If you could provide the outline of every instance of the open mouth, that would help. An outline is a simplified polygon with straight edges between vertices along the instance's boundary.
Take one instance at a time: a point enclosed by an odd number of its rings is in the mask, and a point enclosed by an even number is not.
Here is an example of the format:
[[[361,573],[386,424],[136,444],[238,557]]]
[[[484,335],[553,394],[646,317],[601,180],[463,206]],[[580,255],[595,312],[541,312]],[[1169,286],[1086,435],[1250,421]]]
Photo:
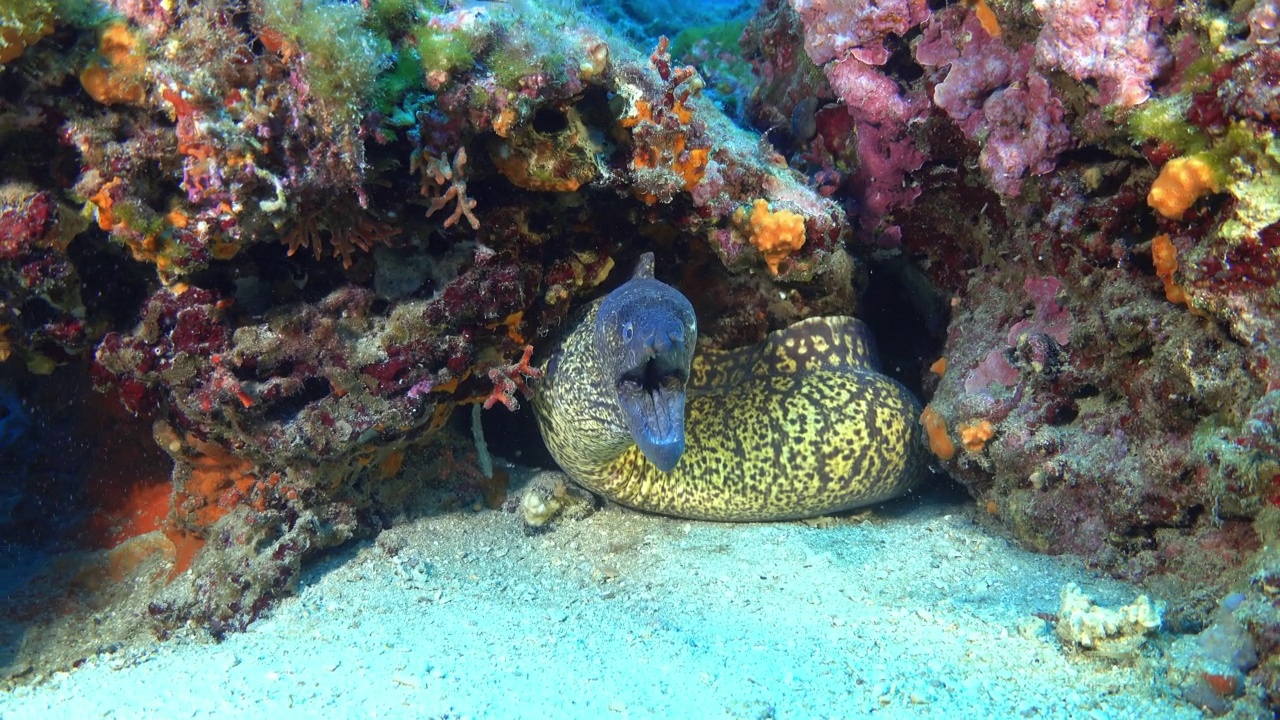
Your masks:
[[[646,457],[662,471],[667,472],[674,468],[684,451],[685,445],[684,423],[686,371],[681,365],[662,356],[657,356],[622,374],[617,385],[618,396],[631,434]]]

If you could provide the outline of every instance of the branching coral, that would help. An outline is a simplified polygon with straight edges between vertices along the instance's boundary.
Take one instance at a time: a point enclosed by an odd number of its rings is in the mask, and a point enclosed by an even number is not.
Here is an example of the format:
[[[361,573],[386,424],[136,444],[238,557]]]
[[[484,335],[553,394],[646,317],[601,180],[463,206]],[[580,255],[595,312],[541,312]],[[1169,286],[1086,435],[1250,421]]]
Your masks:
[[[294,225],[280,240],[288,246],[287,255],[292,257],[300,248],[310,248],[316,260],[321,260],[326,243],[332,248],[332,257],[341,258],[344,269],[353,265],[353,252],[357,249],[368,253],[378,244],[389,244],[391,239],[399,233],[398,229],[370,218],[367,214],[357,208],[343,208],[340,203],[338,210],[331,208],[309,212],[301,216]]]
[[[499,403],[503,404],[510,412],[519,409],[517,393],[523,394],[527,398],[531,393],[526,381],[541,379],[543,372],[530,364],[534,347],[526,345],[520,359],[515,363],[489,369],[488,377],[494,386],[492,392],[483,404],[484,409],[488,409]]]
[[[465,218],[474,230],[478,230],[480,225],[479,221],[472,212],[477,202],[467,195],[467,183],[464,169],[467,161],[466,148],[461,146],[456,152],[451,165],[444,154],[437,158],[423,151],[416,152],[411,158],[411,170],[421,173],[422,194],[430,198],[430,204],[426,214],[429,217],[446,207],[451,200],[456,202],[454,211],[444,219],[442,225],[447,228],[457,223],[460,218]]]

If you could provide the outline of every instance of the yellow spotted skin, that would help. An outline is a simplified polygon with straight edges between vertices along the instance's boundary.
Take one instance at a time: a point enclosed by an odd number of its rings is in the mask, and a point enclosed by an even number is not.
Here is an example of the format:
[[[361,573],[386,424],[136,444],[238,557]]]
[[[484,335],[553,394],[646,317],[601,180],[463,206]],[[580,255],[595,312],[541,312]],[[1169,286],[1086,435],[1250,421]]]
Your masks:
[[[534,399],[535,412],[545,443],[565,471],[582,486],[619,503],[645,511],[688,518],[727,521],[764,521],[809,517],[875,503],[901,495],[913,485],[924,466],[918,403],[904,387],[873,369],[861,321],[847,317],[812,318],[771,334],[762,344],[731,351],[704,351],[695,356],[686,390],[686,450],[675,468],[666,474],[650,463],[631,439],[591,343],[594,306],[545,365],[546,376]]]

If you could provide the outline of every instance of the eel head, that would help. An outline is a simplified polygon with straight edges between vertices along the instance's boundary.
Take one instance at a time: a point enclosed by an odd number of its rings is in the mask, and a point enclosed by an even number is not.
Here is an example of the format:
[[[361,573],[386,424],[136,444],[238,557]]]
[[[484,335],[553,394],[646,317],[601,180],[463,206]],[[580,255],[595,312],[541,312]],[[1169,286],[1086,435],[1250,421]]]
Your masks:
[[[596,316],[594,341],[605,384],[600,390],[615,397],[630,434],[647,459],[664,472],[668,472],[676,466],[685,449],[685,391],[697,337],[696,319],[692,305],[682,293],[653,278],[653,256],[649,252],[642,259],[631,279],[605,297]]]

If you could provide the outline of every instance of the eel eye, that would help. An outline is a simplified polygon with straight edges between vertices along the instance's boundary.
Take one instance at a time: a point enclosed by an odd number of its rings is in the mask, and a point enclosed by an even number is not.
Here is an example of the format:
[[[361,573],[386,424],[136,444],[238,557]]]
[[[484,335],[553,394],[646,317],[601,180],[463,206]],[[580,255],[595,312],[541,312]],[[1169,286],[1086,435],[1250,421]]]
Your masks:
[[[634,329],[631,322],[627,322],[622,326],[621,333],[623,341],[628,343],[632,341],[634,334]]]

